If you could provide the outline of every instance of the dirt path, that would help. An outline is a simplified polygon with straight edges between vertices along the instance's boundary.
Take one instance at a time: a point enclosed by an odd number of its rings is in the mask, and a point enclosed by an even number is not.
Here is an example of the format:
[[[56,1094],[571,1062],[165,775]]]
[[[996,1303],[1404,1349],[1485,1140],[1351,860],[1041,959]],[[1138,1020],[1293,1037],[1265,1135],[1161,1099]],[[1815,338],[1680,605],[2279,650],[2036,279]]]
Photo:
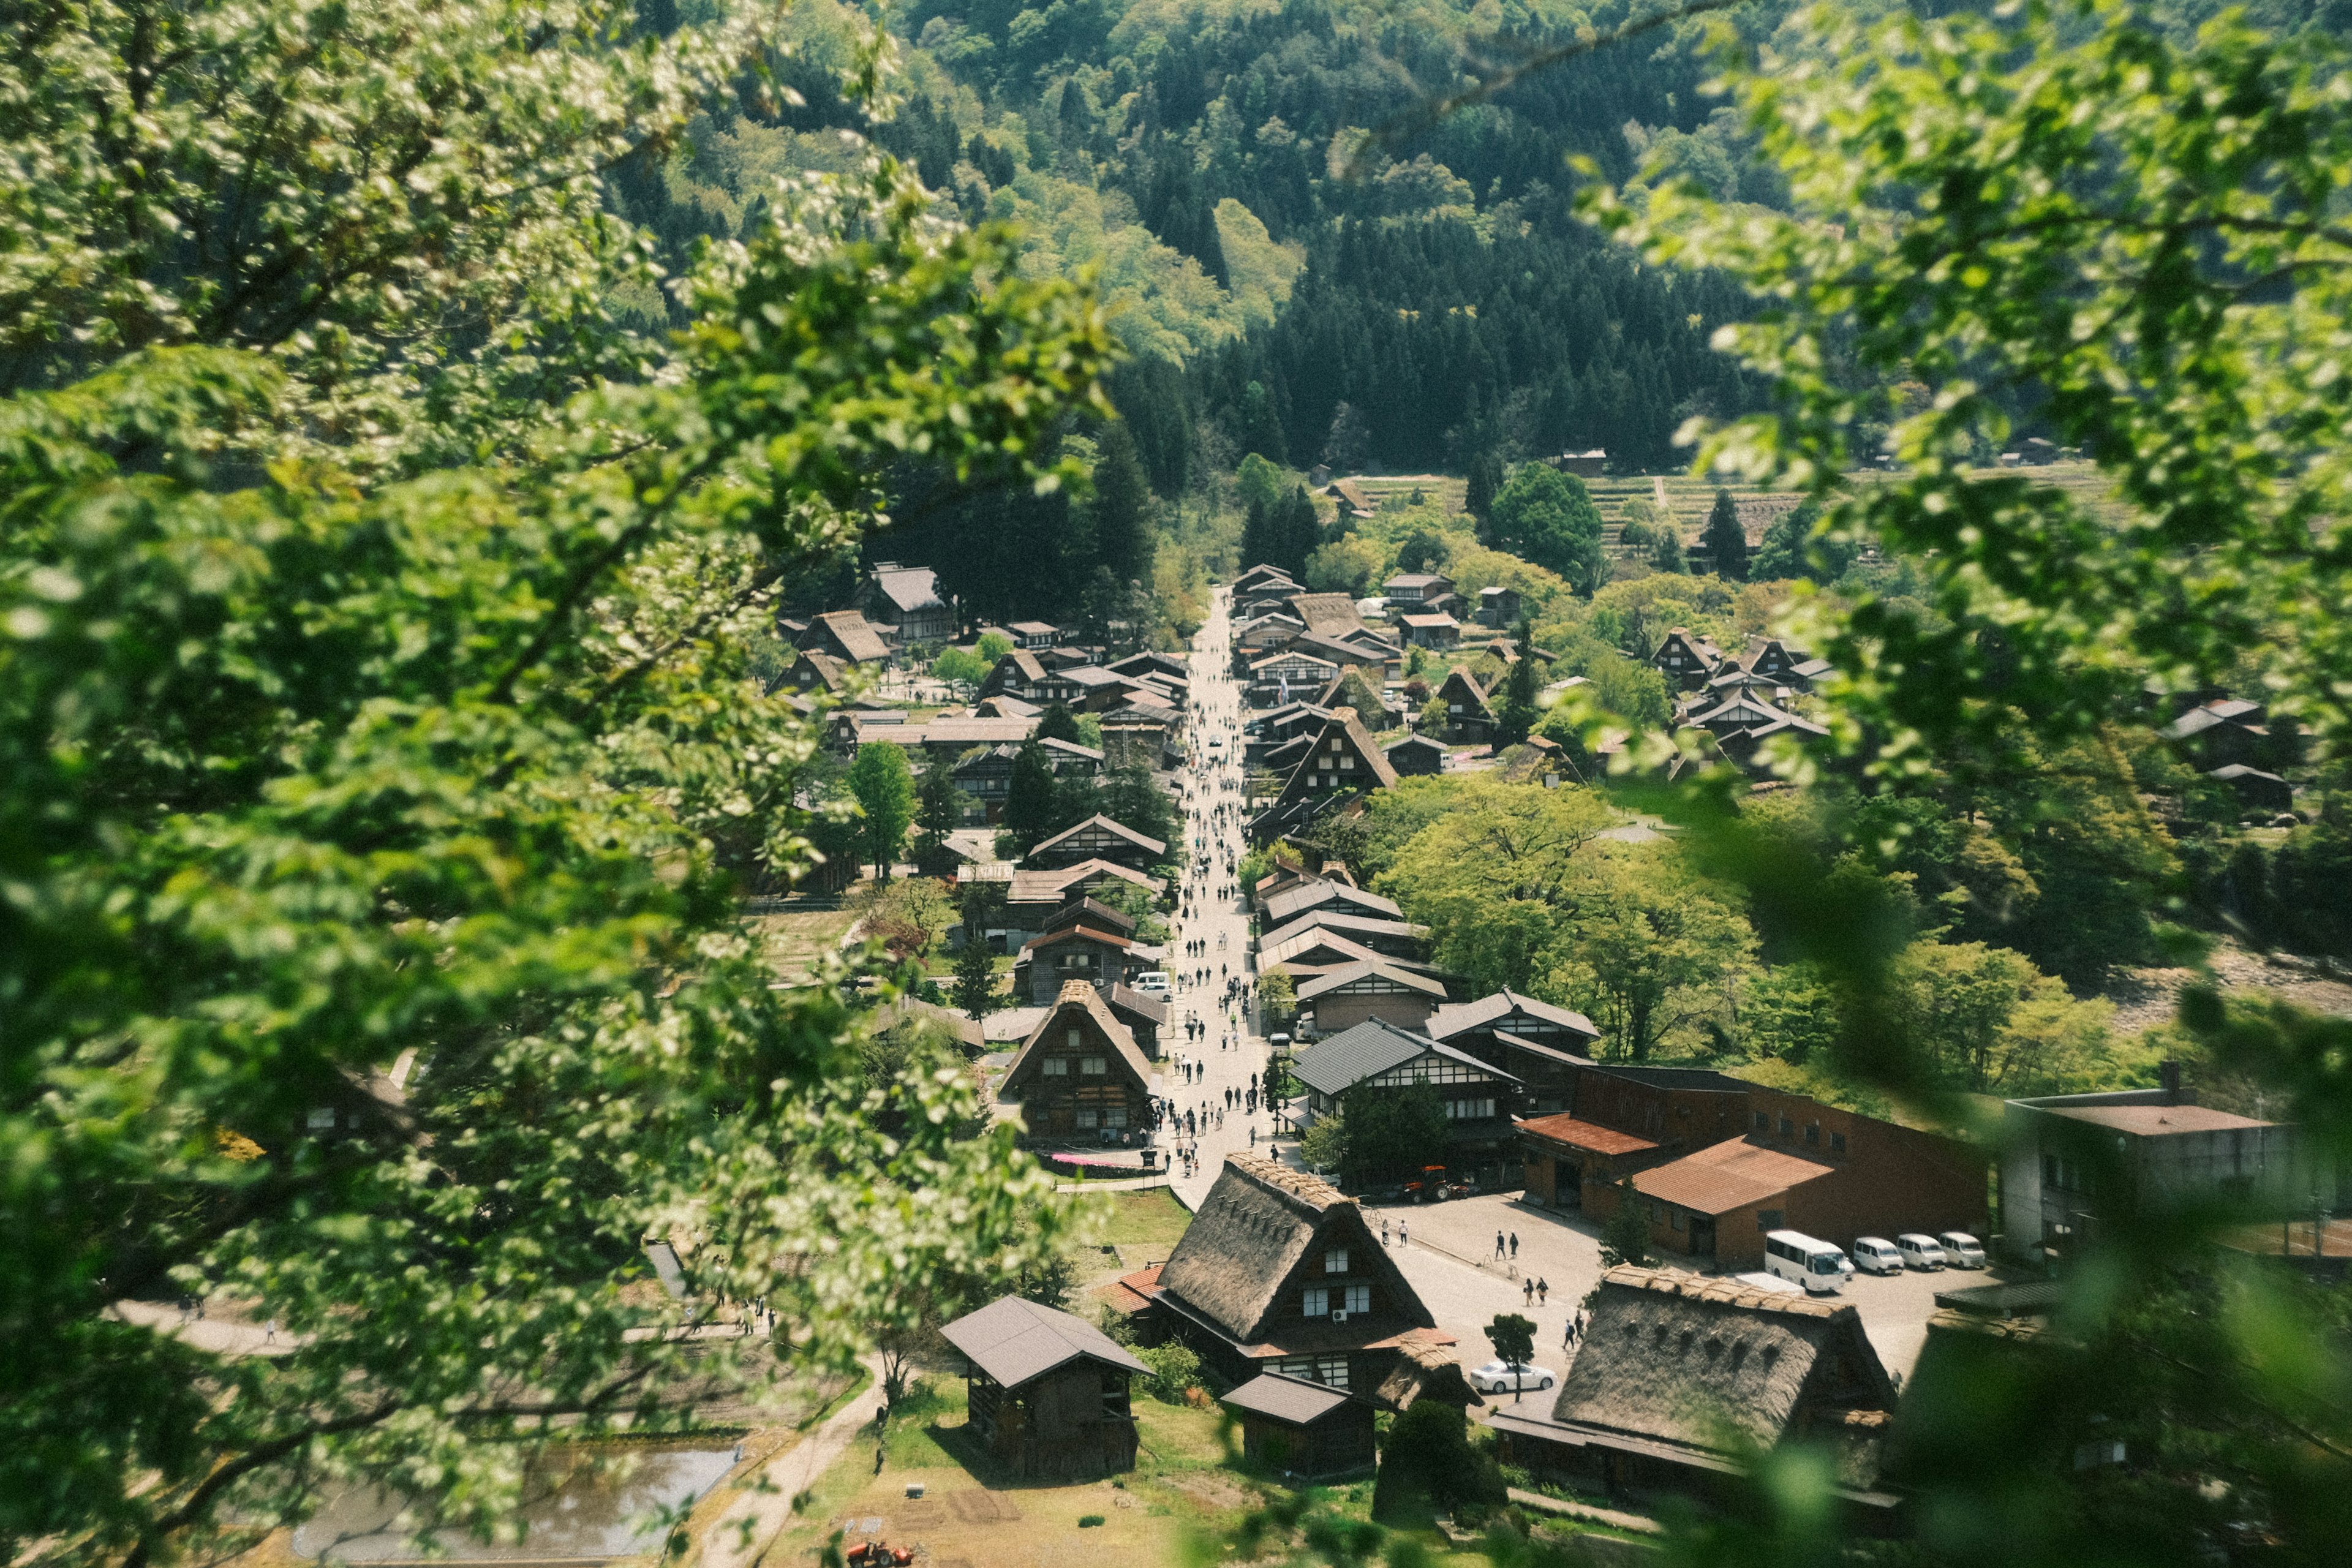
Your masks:
[[[730,1506],[720,1521],[706,1532],[700,1568],[753,1568],[793,1516],[793,1503],[874,1422],[883,1397],[878,1372],[863,1391],[811,1432],[751,1474],[728,1483],[742,1493],[740,1506]]]

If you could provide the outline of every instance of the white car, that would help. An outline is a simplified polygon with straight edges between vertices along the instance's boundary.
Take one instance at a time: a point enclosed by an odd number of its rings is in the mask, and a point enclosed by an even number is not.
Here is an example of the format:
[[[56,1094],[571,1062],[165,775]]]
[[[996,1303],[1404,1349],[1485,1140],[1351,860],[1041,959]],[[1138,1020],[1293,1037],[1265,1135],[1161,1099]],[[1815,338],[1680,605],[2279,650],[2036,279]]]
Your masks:
[[[1225,743],[1224,737],[1221,736],[1212,736],[1208,742],[1208,748],[1213,750],[1219,750],[1223,748]]]
[[[1986,1255],[1979,1239],[1967,1233],[1953,1231],[1940,1234],[1937,1238],[1949,1268],[1975,1269],[1987,1267]]]
[[[1140,973],[1133,981],[1133,989],[1142,994],[1165,999],[1170,995],[1172,988],[1171,975],[1167,972],[1156,971]]]
[[[1513,1363],[1496,1359],[1468,1373],[1468,1380],[1475,1391],[1490,1394],[1550,1389],[1559,1376],[1554,1371],[1538,1365]]]
[[[1865,1272],[1880,1275],[1900,1274],[1905,1269],[1905,1258],[1892,1242],[1878,1237],[1862,1237],[1857,1238],[1850,1253],[1856,1268]]]
[[[1906,1233],[1895,1237],[1895,1246],[1907,1267],[1923,1270],[1939,1270],[1946,1267],[1947,1259],[1941,1246],[1934,1237],[1920,1233]]]

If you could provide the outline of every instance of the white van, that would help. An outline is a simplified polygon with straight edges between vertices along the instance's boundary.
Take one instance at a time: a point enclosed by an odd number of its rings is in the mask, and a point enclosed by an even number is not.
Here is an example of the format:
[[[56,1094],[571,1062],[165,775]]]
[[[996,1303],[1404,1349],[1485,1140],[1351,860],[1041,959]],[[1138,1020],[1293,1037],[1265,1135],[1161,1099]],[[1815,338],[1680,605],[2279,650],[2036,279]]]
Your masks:
[[[1164,971],[1151,971],[1136,975],[1132,988],[1141,994],[1163,999],[1170,996],[1172,984],[1171,974]]]
[[[1944,1253],[1948,1266],[1955,1268],[1975,1269],[1986,1268],[1987,1258],[1980,1242],[1970,1234],[1955,1231],[1939,1234],[1937,1239]]]
[[[1895,1237],[1895,1245],[1906,1264],[1913,1268],[1924,1270],[1939,1270],[1945,1268],[1947,1260],[1944,1251],[1935,1237],[1922,1233],[1905,1233]]]
[[[1850,1252],[1858,1269],[1879,1275],[1901,1274],[1906,1263],[1901,1254],[1892,1243],[1880,1237],[1858,1237]]]
[[[1830,1294],[1843,1291],[1846,1274],[1843,1251],[1832,1244],[1792,1230],[1777,1230],[1767,1234],[1766,1271],[1800,1284],[1811,1294]]]

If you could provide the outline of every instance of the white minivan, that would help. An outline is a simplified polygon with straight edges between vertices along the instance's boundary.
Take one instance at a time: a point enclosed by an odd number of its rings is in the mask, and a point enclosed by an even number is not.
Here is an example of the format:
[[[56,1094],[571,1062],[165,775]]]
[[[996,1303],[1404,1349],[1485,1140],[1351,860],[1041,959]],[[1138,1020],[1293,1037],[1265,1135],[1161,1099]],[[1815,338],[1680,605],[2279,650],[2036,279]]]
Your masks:
[[[1895,1237],[1895,1245],[1906,1264],[1912,1268],[1926,1270],[1939,1270],[1946,1267],[1947,1259],[1941,1246],[1934,1237],[1920,1233],[1905,1233]]]
[[[1793,1230],[1777,1230],[1767,1234],[1766,1271],[1801,1285],[1811,1294],[1841,1293],[1847,1275],[1843,1251],[1833,1245]]]
[[[1949,1268],[1975,1269],[1985,1268],[1987,1263],[1986,1256],[1979,1239],[1967,1233],[1953,1231],[1940,1234],[1937,1238]]]
[[[1905,1259],[1894,1244],[1882,1237],[1864,1237],[1857,1238],[1850,1252],[1856,1267],[1863,1271],[1879,1275],[1899,1274],[1905,1270]]]
[[[1136,976],[1133,983],[1133,989],[1145,994],[1163,999],[1170,997],[1172,986],[1171,975],[1166,971],[1153,971],[1143,973]]]

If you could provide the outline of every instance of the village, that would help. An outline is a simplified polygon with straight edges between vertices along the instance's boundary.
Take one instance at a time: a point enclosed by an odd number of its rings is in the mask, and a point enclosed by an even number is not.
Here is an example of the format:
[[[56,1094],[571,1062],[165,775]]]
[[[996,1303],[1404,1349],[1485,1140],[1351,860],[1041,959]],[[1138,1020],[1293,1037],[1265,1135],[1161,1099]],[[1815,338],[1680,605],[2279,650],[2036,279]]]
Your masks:
[[[1612,1060],[1586,1016],[1507,988],[1483,994],[1432,960],[1425,929],[1317,848],[1328,826],[1406,778],[1473,773],[1536,791],[1600,779],[1611,748],[1495,741],[1512,670],[1549,706],[1580,683],[1547,679],[1507,587],[1464,603],[1442,572],[1400,573],[1367,599],[1314,591],[1264,563],[1221,585],[1187,656],[1116,650],[1043,621],[971,628],[925,569],[878,564],[848,607],[788,626],[799,651],[782,677],[845,756],[892,747],[916,776],[953,778],[957,815],[898,875],[954,889],[931,994],[894,1003],[886,1026],[949,1042],[1073,1203],[1109,1205],[1095,1264],[940,1321],[890,1397],[878,1382],[767,1465],[744,1463],[695,1510],[714,1563],[794,1562],[822,1549],[950,1565],[1160,1557],[1183,1535],[1301,1497],[1374,1513],[1410,1493],[1430,1514],[1432,1549],[1516,1530],[1595,1562],[1641,1556],[1666,1514],[1722,1501],[1759,1454],[1801,1440],[1836,1455],[1832,1507],[1860,1534],[1899,1537],[1908,1530],[1904,1390],[1928,1362],[2006,1360],[2029,1377],[2056,1297],[2052,1270],[2098,1231],[2108,1194],[2297,1194],[2318,1175],[2292,1127],[2205,1107],[2170,1066],[2160,1086],[2008,1100],[1996,1172],[1981,1144],[1703,1068]],[[1829,666],[1780,639],[1728,650],[1676,626],[1651,660],[1711,755],[1765,776],[1765,742],[1823,731],[1812,695]],[[1384,1158],[1336,1159],[1324,1137],[1340,1126],[1383,1129]],[[2212,701],[2179,722],[2227,734],[2260,722],[2251,705]],[[1076,819],[1038,810],[1040,790],[1099,807]],[[2242,790],[2247,752],[2211,757]],[[1615,833],[1643,838],[1661,829],[1630,814]],[[1325,492],[1342,510],[1365,500],[1342,480]],[[2122,1447],[2052,1463],[2122,1462]]]

